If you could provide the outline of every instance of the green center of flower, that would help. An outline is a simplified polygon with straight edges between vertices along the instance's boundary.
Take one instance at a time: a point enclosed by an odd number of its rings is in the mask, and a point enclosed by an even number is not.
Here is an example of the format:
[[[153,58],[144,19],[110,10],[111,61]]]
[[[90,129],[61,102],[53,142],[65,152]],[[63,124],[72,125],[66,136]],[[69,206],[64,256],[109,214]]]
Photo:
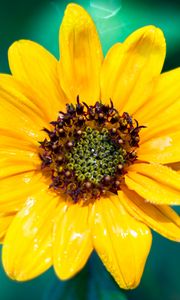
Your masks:
[[[69,163],[67,164],[67,168],[74,171],[76,176],[77,176],[77,180],[82,181],[88,180],[90,182],[94,184],[99,184],[105,176],[114,176],[117,169],[118,164],[124,164],[126,151],[124,151],[122,147],[118,147],[115,143],[112,142],[108,129],[104,128],[100,131],[96,129],[90,127],[86,127],[85,131],[83,132],[81,137],[76,143],[71,151],[65,155],[68,160],[69,158]]]
[[[98,101],[92,106],[80,102],[78,97],[76,105],[70,104],[66,104],[66,112],[59,112],[58,120],[50,122],[52,129],[43,128],[47,134],[47,138],[40,142],[40,157],[42,161],[42,171],[51,176],[51,181],[50,188],[54,188],[58,192],[68,195],[76,202],[80,200],[87,201],[98,198],[109,191],[116,194],[121,187],[127,167],[137,159],[136,150],[139,143],[139,131],[143,126],[139,126],[137,121],[132,119],[125,111],[121,116],[114,107],[112,101],[107,106]]]

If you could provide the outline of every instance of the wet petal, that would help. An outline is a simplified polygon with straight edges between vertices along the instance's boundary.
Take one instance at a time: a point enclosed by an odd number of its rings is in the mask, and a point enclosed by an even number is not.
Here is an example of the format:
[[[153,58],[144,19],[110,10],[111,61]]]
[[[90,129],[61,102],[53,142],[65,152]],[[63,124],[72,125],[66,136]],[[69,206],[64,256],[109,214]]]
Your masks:
[[[180,132],[173,132],[171,133],[162,135],[161,137],[156,137],[149,140],[140,145],[140,146],[138,150],[138,158],[143,161],[154,162],[165,164],[171,163],[178,162],[180,161],[180,150],[179,152],[180,146]]]
[[[82,269],[86,262],[92,250],[92,245],[90,235],[90,230],[88,224],[88,217],[89,211],[88,206],[80,206],[79,204],[75,204],[70,206],[62,207],[57,217],[57,221],[55,225],[54,238],[54,242],[53,247],[54,251],[53,255],[54,259],[54,264],[55,270],[60,279],[64,280],[69,278],[76,274],[80,270]]]
[[[134,191],[138,194],[145,199],[145,201],[157,204],[179,205],[180,204],[180,200],[179,193],[178,191],[172,188],[167,185],[145,176],[134,171],[128,171],[127,175],[125,175],[125,182],[129,189]]]
[[[53,220],[56,204],[57,206],[57,199],[53,198],[52,194],[48,192],[46,187],[36,194],[31,193],[28,198],[25,205],[22,209],[16,216],[11,224],[5,237],[2,256],[3,265],[10,278],[21,281],[32,279],[42,273],[50,267],[52,263],[52,232]]]
[[[69,100],[74,102],[79,94],[81,100],[91,104],[99,99],[100,95],[100,86],[99,81],[100,69],[103,57],[101,46],[95,25],[87,12],[80,6],[76,4],[69,4],[66,9],[65,14],[60,29],[60,56],[59,73],[61,85]]]
[[[9,63],[11,71],[14,77],[27,85],[29,89],[35,96],[34,98],[38,107],[44,112],[48,120],[50,121],[56,118],[59,110],[63,109],[66,101],[63,93],[60,87],[57,74],[57,60],[45,49],[41,46],[34,42],[27,40],[21,40],[12,44],[9,50]]]
[[[109,198],[99,199],[101,200],[94,203],[91,218],[91,224],[93,241],[95,249],[106,267],[120,286],[122,288],[127,289],[134,288],[139,284],[145,264],[151,245],[151,233],[147,226],[130,216],[122,206],[117,196],[110,196]]]
[[[106,57],[103,64],[101,75],[101,81],[102,99],[107,101],[111,98],[119,112],[127,111],[131,114],[135,112],[147,99],[154,85],[153,78],[160,74],[164,61],[166,48],[163,34],[161,30],[153,26],[146,26],[136,31],[129,36],[122,45],[118,44],[112,47]]]
[[[28,198],[31,194],[32,193],[36,193],[43,188],[44,188],[44,185],[49,186],[49,183],[44,182],[44,179],[41,173],[36,171],[29,172],[25,171],[27,172],[23,172],[16,174],[11,174],[11,171],[9,175],[0,180],[0,188],[1,192],[0,203],[0,211],[5,214],[11,214],[19,211],[22,207]]]
[[[180,241],[180,218],[176,212],[168,206],[164,205],[154,205],[149,203],[145,203],[144,199],[134,192],[125,188],[118,193],[120,201],[130,214],[139,220],[143,222],[149,226],[154,230],[165,237],[174,241]]]

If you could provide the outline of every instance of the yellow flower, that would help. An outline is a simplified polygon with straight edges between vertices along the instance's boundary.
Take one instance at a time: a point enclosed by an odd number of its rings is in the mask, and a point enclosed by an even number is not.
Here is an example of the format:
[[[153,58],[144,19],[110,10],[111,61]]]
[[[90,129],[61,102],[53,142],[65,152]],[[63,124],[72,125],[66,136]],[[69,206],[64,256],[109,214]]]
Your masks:
[[[179,160],[180,134],[179,128],[180,88],[180,68],[160,75],[165,56],[165,40],[161,30],[153,26],[146,26],[134,32],[121,44],[115,44],[103,59],[101,46],[95,26],[91,18],[83,8],[74,3],[67,6],[60,30],[60,61],[56,60],[49,52],[34,42],[23,40],[14,43],[9,50],[9,63],[12,75],[0,75],[1,116],[0,121],[1,137],[0,154],[1,176],[0,223],[0,236],[3,243],[3,252],[2,257],[5,270],[11,278],[22,281],[36,277],[53,265],[58,276],[63,280],[68,279],[82,269],[94,248],[106,267],[121,287],[127,289],[134,288],[139,284],[151,245],[151,228],[167,238],[176,241],[180,241],[180,218],[169,205],[180,205],[179,189],[180,174],[174,170]]]

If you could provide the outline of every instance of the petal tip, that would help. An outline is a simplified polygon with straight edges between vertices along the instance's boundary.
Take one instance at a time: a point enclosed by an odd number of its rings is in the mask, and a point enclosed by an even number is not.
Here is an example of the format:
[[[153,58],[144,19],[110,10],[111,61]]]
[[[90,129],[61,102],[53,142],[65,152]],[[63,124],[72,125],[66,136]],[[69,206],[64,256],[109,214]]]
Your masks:
[[[54,264],[54,270],[57,276],[60,280],[65,281],[71,279],[77,272],[75,273],[73,268],[71,268],[67,269],[67,268],[63,270],[63,268]]]
[[[86,10],[80,5],[79,5],[75,3],[69,3],[66,8],[65,11],[64,15],[70,14],[71,16],[75,16],[84,14],[85,13],[87,14]]]

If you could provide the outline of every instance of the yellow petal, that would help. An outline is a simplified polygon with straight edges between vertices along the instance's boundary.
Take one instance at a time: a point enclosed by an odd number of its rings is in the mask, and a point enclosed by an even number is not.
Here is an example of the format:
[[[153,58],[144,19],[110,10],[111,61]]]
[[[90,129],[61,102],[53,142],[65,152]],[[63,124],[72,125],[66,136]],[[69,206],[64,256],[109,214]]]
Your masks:
[[[63,211],[61,209],[57,217],[57,221],[55,225],[54,238],[54,242],[53,246],[54,252],[53,251],[54,266],[55,270],[60,279],[64,280],[69,278],[76,274],[80,270],[82,269],[86,262],[92,250],[92,244],[90,236],[90,230],[88,224],[88,215],[89,213],[88,206],[80,206],[79,204],[75,204],[70,206],[62,207]]]
[[[22,209],[16,216],[11,224],[5,237],[2,255],[3,265],[8,275],[13,279],[21,281],[32,279],[42,273],[50,267],[52,263],[52,231],[54,214],[57,203],[57,199],[53,198],[52,194],[49,193],[47,189],[42,189],[36,194],[31,193],[25,205]]]
[[[145,199],[145,201],[157,204],[179,205],[180,203],[180,196],[178,191],[172,188],[167,185],[163,185],[163,184],[150,178],[134,172],[130,171],[129,171],[127,175],[125,175],[125,182],[129,189],[134,191],[138,194]]]
[[[117,196],[109,196],[109,198],[104,198],[94,203],[92,211],[91,224],[94,247],[108,270],[110,272],[121,288],[127,289],[134,288],[139,284],[147,257],[151,246],[151,233],[147,226],[130,216],[122,206]]]
[[[30,101],[19,91],[14,88],[11,90],[11,86],[5,85],[2,88],[0,85],[0,96],[1,100],[0,113],[1,116],[0,121],[0,128],[2,136],[8,136],[13,137],[19,139],[20,144],[22,139],[26,141],[31,145],[38,145],[37,141],[42,140],[45,135],[42,130],[44,126],[49,124],[43,120],[39,115],[37,110],[35,110]]]
[[[20,150],[20,149],[7,148],[6,150],[4,149],[0,149],[0,179],[1,179],[17,175],[18,174],[26,173],[32,171],[41,171],[41,162],[38,153],[33,152],[29,151]]]
[[[37,144],[31,143],[32,140],[28,141],[27,142],[27,137],[24,135],[22,135],[18,132],[14,132],[13,130],[9,130],[7,129],[5,130],[1,130],[1,137],[0,150],[2,151],[6,150],[4,151],[18,150],[23,151],[23,150],[32,152],[36,151],[37,153]]]
[[[162,74],[158,77],[157,82],[153,91],[149,99],[144,106],[141,106],[139,110],[135,113],[135,118],[141,122],[148,122],[146,121],[151,120],[153,121],[157,119],[158,120],[160,115],[164,115],[164,110],[166,109],[174,103],[180,100],[180,68],[176,68],[176,69],[166,72]],[[170,123],[171,123],[172,119],[168,122],[167,121],[165,122]]]
[[[163,64],[166,50],[164,37],[161,30],[152,26],[146,26],[136,31],[129,36],[122,45],[118,44],[112,47],[106,57],[103,64],[101,75],[101,83],[102,99],[107,101],[111,98],[119,112],[127,111],[131,114],[135,112],[147,99],[152,90],[154,83],[151,79],[160,74]]]
[[[120,76],[119,71],[119,67],[120,61],[122,61],[124,53],[124,48],[121,43],[116,43],[111,47],[107,53],[102,65],[100,77],[101,93],[101,99],[102,99],[104,103],[109,104],[110,100],[110,99],[114,101],[115,107],[120,109],[121,102],[119,97],[118,95],[115,99],[114,90],[119,83],[119,78]]]
[[[142,124],[146,126],[146,129],[141,131],[141,135],[140,138],[141,144],[152,138],[159,137],[180,131],[179,113],[180,109],[180,98],[179,101],[177,101],[171,105],[164,109],[162,113],[158,114],[152,119]]]
[[[1,178],[0,185],[1,194],[0,201],[0,212],[4,214],[11,214],[16,212],[20,210],[28,198],[32,193],[36,193],[43,188],[41,187],[45,185],[48,187],[49,183],[44,182],[43,176],[40,172],[38,173],[33,171],[31,172],[27,172],[16,174],[9,174],[11,175],[2,179]]]
[[[38,155],[39,154],[32,151],[28,151],[23,149],[19,149],[12,147],[5,147],[7,146],[3,144],[0,148],[0,161],[3,162],[4,160],[5,164],[12,164],[12,161],[19,161],[18,164],[25,163],[26,160],[27,164],[29,162],[40,163],[40,160]],[[3,138],[2,139],[3,141]]]
[[[180,190],[180,176],[177,172],[166,166],[163,166],[159,164],[153,164],[137,163],[139,164],[135,164],[129,167],[129,171],[133,171],[141,174],[158,181],[159,182],[177,190]]]
[[[5,177],[12,176],[15,174],[31,171],[36,170],[40,170],[41,162],[37,153],[33,153],[33,152],[14,149],[8,149],[4,151],[0,150],[0,156],[1,154],[0,161],[0,179],[4,178]]]
[[[63,109],[65,104],[65,98],[60,86],[58,79],[57,72],[57,60],[45,49],[41,46],[34,42],[26,40],[21,40],[12,44],[12,45],[9,49],[9,63],[11,71],[14,77],[27,85],[29,90],[33,93],[35,97],[35,101],[38,106],[45,114],[48,120],[51,121],[56,117],[57,119],[58,111]]]
[[[35,171],[37,168],[36,164],[34,167],[32,164],[25,164],[27,165],[21,164],[23,165],[15,165],[17,166],[9,165],[5,167],[7,168],[1,169],[0,170],[0,179],[6,178],[7,177],[16,175],[21,173],[25,173],[31,171]]]
[[[123,191],[118,192],[119,198],[124,207],[126,208],[129,213],[140,221],[144,222],[154,230],[165,237],[174,241],[180,241],[180,218],[174,210],[169,207],[165,205],[161,205],[159,206],[148,203],[145,203],[143,198],[142,198],[134,192],[124,188]]]
[[[31,114],[35,117],[34,112],[36,115],[36,122],[38,118],[42,119],[40,120],[41,122],[46,120],[46,116],[44,112],[38,105],[37,97],[35,96],[26,84],[27,83],[23,83],[16,79],[11,75],[7,74],[0,74],[0,90],[1,96],[6,93],[10,95],[9,99],[10,103],[21,111],[31,115]]]
[[[94,24],[88,13],[80,6],[76,4],[69,4],[66,9],[65,14],[60,29],[60,56],[59,73],[61,85],[70,102],[71,101],[75,101],[79,94],[81,100],[91,104],[95,101],[99,100],[100,94],[100,86],[99,81],[100,69],[103,57],[100,41]]]
[[[170,133],[166,135],[165,134],[160,137],[156,137],[149,140],[142,144],[140,144],[140,146],[138,150],[138,158],[143,161],[154,162],[165,164],[171,163],[178,162],[180,161],[180,150],[179,152],[180,146],[180,132],[177,132],[173,133],[173,131],[170,135]]]
[[[15,216],[15,214],[11,214],[9,215],[3,214],[5,215],[1,215],[0,218],[0,242],[2,243],[4,239],[4,237],[12,221]]]

